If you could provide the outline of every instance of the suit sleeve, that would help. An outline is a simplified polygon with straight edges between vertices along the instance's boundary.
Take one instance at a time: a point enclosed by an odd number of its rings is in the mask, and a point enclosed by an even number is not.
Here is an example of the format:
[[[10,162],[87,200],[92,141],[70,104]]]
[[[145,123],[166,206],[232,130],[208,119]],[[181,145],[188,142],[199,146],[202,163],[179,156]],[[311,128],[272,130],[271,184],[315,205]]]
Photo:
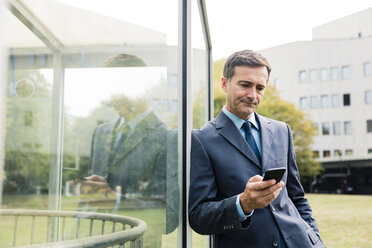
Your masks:
[[[289,139],[288,158],[288,167],[289,171],[288,173],[287,186],[288,194],[290,198],[296,207],[302,218],[302,219],[306,221],[317,235],[320,239],[319,231],[315,220],[312,216],[312,211],[310,205],[308,201],[305,197],[304,191],[300,181],[300,177],[298,169],[296,162],[295,152],[294,150],[293,139],[291,131],[288,125],[287,126]]]
[[[220,200],[218,197],[217,186],[215,179],[214,170],[210,158],[196,134],[193,131],[191,143],[191,160],[190,177],[189,200],[189,218],[190,226],[198,233],[205,235],[222,234],[238,230],[248,226],[250,222],[250,218],[243,222],[241,222],[235,204],[236,196]]]

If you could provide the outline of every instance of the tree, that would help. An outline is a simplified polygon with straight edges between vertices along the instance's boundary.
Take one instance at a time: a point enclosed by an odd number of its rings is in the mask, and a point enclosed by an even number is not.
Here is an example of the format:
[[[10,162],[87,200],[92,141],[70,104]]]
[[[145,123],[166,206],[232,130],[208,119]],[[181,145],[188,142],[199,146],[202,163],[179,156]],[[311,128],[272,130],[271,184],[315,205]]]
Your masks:
[[[264,116],[287,123],[290,127],[292,131],[297,163],[301,177],[301,181],[303,185],[309,187],[309,184],[313,178],[321,172],[322,168],[320,164],[315,160],[311,149],[312,139],[316,132],[315,124],[311,121],[309,117],[300,110],[296,108],[294,104],[283,100],[280,96],[278,91],[274,87],[269,85],[266,89],[264,97],[257,110],[258,113]]]
[[[298,165],[301,177],[301,181],[303,185],[308,187],[311,180],[313,178],[321,172],[322,168],[320,164],[315,160],[311,148],[312,138],[315,134],[316,130],[314,123],[300,110],[296,108],[294,104],[283,100],[275,87],[269,85],[266,89],[263,99],[257,111],[260,114],[267,117],[287,123],[291,128],[293,135],[293,140],[295,148],[297,165]],[[220,77],[221,79],[223,65],[225,60],[222,59],[214,62],[214,76],[213,80],[214,84],[214,114],[217,115],[225,103],[225,94],[221,88]]]

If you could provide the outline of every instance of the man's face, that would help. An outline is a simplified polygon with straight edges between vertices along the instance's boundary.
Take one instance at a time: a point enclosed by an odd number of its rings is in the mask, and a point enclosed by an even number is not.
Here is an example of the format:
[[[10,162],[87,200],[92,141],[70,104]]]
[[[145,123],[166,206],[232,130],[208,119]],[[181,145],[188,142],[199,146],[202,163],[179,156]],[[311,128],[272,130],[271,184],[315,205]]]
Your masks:
[[[234,74],[229,83],[226,78],[222,76],[221,83],[222,87],[226,94],[226,107],[229,111],[238,116],[244,120],[248,119],[251,113],[255,111],[263,96],[266,85],[268,79],[268,75],[267,68],[264,66],[259,67],[241,66],[236,66],[234,69]]]

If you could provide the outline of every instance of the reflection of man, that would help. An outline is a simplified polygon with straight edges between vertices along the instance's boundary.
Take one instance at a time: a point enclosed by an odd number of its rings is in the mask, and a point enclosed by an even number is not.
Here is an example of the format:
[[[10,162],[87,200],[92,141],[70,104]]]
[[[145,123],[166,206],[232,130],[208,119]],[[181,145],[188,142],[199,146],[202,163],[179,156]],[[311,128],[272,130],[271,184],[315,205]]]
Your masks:
[[[304,196],[304,192],[299,179],[298,169],[296,164],[291,132],[287,124],[258,115],[255,111],[263,96],[271,69],[268,61],[259,54],[249,50],[233,53],[226,61],[223,70],[222,87],[226,94],[226,105],[215,119],[206,124],[202,129],[193,131],[192,138],[190,191],[189,202],[189,218],[191,227],[199,233],[214,235],[214,246],[219,248],[250,247],[260,248],[273,247],[324,247],[315,221],[312,217],[310,205]],[[269,168],[285,167],[287,170],[281,182],[275,183],[275,180],[262,181],[262,176]]]
[[[167,232],[171,231],[177,226],[178,220],[178,202],[179,198],[178,193],[177,170],[177,135],[176,131],[170,129],[166,124],[159,120],[153,111],[148,108],[144,99],[130,99],[122,95],[112,97],[111,102],[113,107],[120,116],[116,121],[102,124],[97,127],[92,140],[91,159],[91,163],[90,168],[92,176],[88,177],[88,181],[103,185],[108,185],[117,192],[121,191],[121,199],[117,199],[117,204],[124,199],[126,194],[131,193],[132,195],[166,201],[167,209]],[[144,62],[136,56],[124,54],[120,54],[112,58],[104,64],[107,67],[134,67],[145,66]]]

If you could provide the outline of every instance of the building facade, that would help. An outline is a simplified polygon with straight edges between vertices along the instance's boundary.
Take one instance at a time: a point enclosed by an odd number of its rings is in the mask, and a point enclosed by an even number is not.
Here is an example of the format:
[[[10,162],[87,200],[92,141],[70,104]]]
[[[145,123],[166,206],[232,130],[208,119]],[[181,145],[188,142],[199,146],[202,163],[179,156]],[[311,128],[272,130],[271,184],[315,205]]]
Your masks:
[[[372,193],[372,182],[370,178],[372,174],[372,26],[372,8],[360,12],[320,26],[313,29],[313,39],[309,41],[299,41],[263,50],[262,53],[269,58],[273,68],[271,81],[281,93],[282,98],[293,103],[300,109],[307,113],[317,127],[317,132],[312,147],[314,154],[325,169],[324,174],[344,174],[352,179],[355,183],[353,191],[361,193]],[[343,187],[342,192],[347,191]]]

